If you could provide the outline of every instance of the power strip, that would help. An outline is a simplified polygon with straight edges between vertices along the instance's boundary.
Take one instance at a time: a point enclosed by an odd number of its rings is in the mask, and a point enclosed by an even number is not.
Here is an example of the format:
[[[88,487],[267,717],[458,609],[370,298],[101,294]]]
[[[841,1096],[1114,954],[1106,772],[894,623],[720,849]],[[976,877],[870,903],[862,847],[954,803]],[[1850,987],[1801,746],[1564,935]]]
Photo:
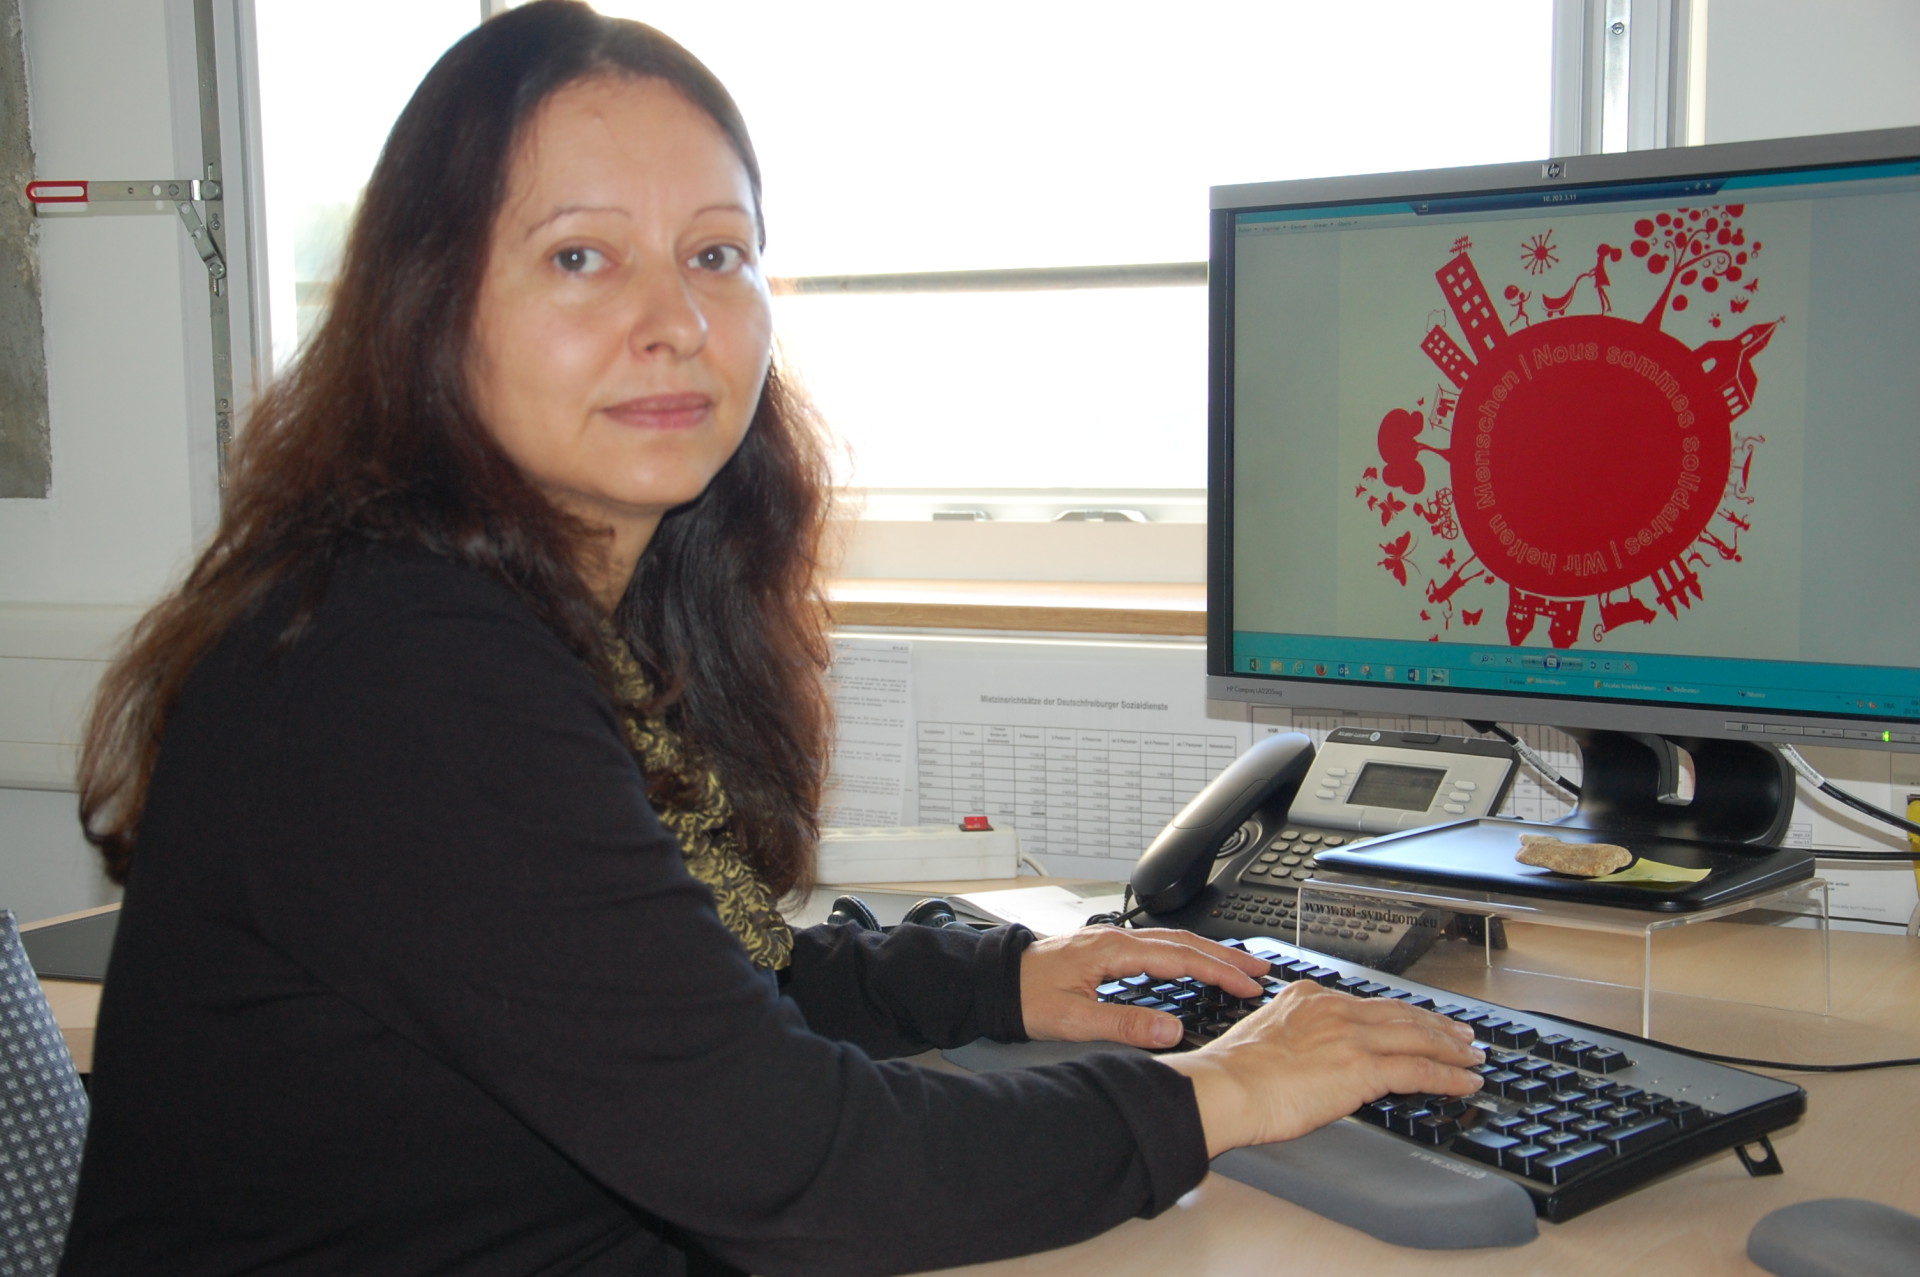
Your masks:
[[[820,842],[817,882],[828,884],[1000,879],[1016,877],[1020,848],[1017,832],[1009,828],[967,832],[943,825],[825,829]]]

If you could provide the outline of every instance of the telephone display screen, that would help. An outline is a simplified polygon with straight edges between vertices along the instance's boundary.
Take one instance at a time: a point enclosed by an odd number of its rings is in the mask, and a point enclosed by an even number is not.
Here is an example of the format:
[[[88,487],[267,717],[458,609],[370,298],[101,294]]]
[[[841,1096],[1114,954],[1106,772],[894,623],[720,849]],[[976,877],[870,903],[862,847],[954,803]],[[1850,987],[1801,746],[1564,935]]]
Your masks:
[[[1367,763],[1362,770],[1346,800],[1353,805],[1414,811],[1428,810],[1445,774],[1443,770],[1395,764]]]

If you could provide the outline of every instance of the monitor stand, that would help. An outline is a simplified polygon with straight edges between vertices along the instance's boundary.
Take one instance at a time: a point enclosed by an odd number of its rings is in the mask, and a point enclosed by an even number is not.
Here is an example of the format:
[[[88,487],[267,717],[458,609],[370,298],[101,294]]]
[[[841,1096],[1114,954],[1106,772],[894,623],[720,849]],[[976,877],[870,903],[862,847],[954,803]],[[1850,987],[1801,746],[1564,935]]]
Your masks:
[[[1778,847],[1790,825],[1795,793],[1794,773],[1784,757],[1771,746],[1751,742],[1584,729],[1564,729],[1580,745],[1583,765],[1582,791],[1574,811],[1556,823],[1583,829],[1643,834],[1705,842],[1750,844],[1757,849]],[[1695,769],[1692,800],[1676,797],[1681,787],[1681,761],[1675,746],[1691,756]]]

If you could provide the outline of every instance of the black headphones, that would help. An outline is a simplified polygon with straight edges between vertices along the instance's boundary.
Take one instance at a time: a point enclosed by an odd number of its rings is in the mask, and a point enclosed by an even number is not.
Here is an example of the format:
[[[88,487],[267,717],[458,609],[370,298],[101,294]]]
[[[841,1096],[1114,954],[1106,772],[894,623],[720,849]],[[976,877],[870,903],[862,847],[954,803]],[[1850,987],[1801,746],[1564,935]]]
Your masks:
[[[940,928],[974,929],[972,925],[960,919],[950,902],[943,898],[924,898],[910,907],[902,919],[902,925],[916,925]],[[826,920],[829,925],[851,925],[865,930],[885,931],[871,907],[858,896],[842,895],[834,900]]]
[[[955,928],[973,931],[973,926],[959,918],[950,902],[943,898],[934,897],[920,900],[909,909],[902,919],[902,925],[912,924],[938,928]]]
[[[871,907],[858,897],[851,895],[841,895],[834,900],[826,920],[829,925],[852,925],[861,929],[879,931],[883,929]]]

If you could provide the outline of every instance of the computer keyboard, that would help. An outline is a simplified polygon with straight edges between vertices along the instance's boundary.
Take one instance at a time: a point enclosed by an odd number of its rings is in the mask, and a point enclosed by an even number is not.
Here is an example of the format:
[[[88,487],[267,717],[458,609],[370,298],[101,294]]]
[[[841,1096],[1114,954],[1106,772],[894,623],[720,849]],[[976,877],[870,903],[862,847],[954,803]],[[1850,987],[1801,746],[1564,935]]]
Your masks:
[[[1102,985],[1101,998],[1171,1011],[1187,1025],[1186,1046],[1195,1048],[1218,1036],[1293,981],[1307,980],[1357,996],[1399,999],[1472,1025],[1486,1053],[1482,1092],[1466,1098],[1395,1094],[1365,1106],[1345,1121],[1420,1150],[1423,1158],[1467,1172],[1487,1172],[1525,1188],[1539,1217],[1561,1222],[1719,1153],[1735,1149],[1751,1174],[1777,1174],[1781,1167],[1764,1136],[1796,1121],[1805,1109],[1805,1091],[1793,1084],[1703,1060],[1626,1038],[1473,999],[1270,938],[1227,941],[1271,963],[1262,997],[1242,1000],[1194,980],[1162,981],[1141,974]]]

